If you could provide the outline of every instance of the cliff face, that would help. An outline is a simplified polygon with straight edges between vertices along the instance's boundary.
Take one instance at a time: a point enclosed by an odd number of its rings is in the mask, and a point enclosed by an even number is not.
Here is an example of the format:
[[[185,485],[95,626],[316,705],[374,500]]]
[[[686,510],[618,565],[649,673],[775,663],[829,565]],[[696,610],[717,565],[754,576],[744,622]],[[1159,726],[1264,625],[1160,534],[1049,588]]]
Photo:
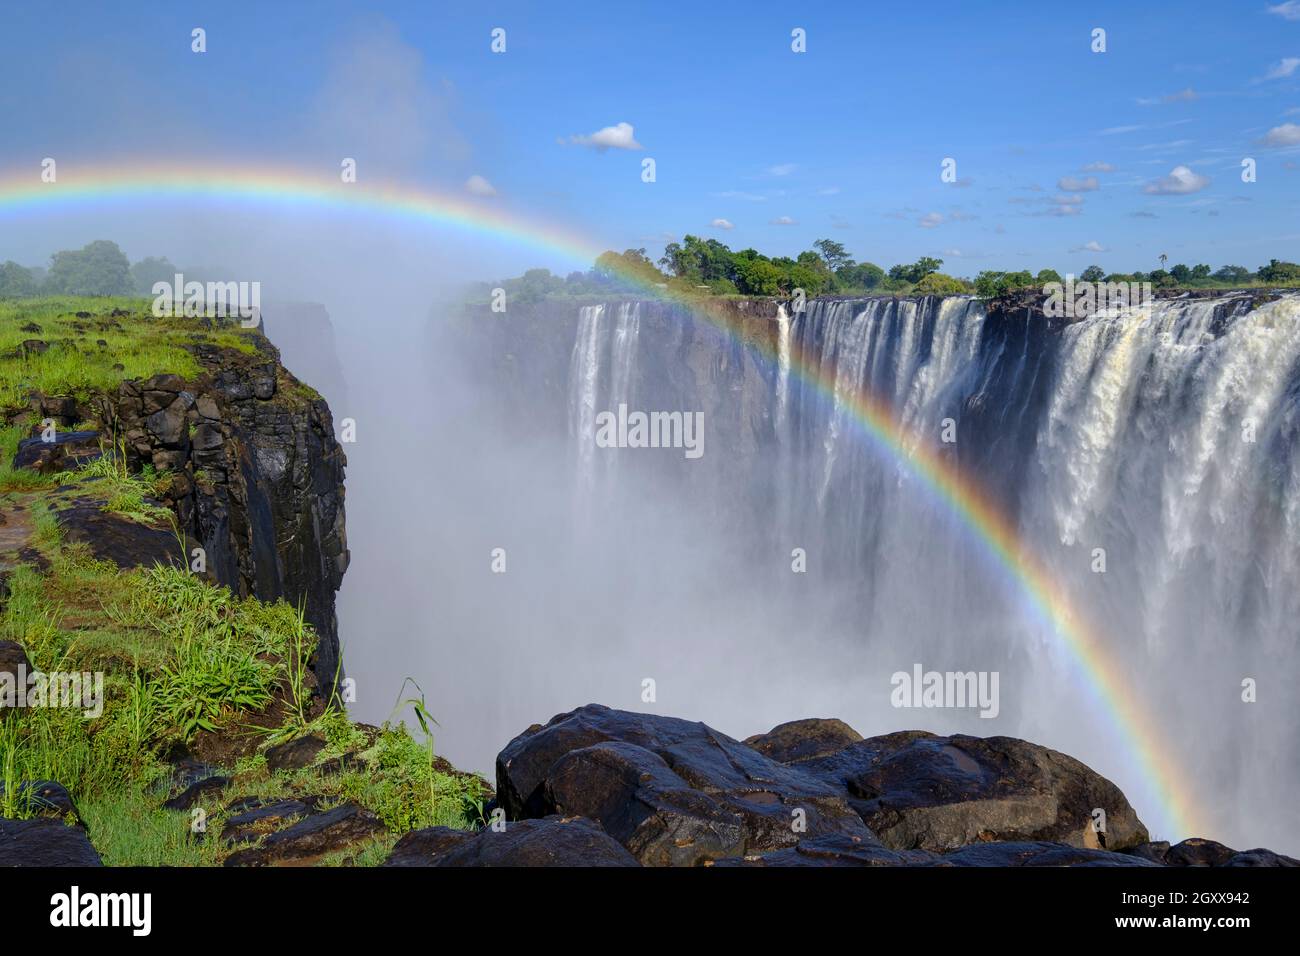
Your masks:
[[[99,417],[106,431],[125,444],[128,458],[174,475],[164,503],[174,507],[190,548],[203,547],[209,576],[241,595],[300,604],[321,638],[313,668],[322,687],[331,687],[341,670],[334,597],[348,565],[344,507],[345,455],[335,438],[328,404],[281,365],[277,348],[259,338],[255,355],[203,343],[193,347],[204,373],[191,382],[171,374],[122,383],[116,394],[100,398]]]

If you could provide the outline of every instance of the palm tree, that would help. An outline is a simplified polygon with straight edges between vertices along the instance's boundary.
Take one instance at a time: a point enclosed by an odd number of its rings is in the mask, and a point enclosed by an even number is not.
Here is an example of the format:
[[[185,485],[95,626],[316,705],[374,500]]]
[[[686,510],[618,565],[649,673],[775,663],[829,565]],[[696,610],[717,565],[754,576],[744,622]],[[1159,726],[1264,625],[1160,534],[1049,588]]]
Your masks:
[[[1159,257],[1161,264],[1162,268],[1164,267],[1167,261],[1167,255],[1162,253]]]

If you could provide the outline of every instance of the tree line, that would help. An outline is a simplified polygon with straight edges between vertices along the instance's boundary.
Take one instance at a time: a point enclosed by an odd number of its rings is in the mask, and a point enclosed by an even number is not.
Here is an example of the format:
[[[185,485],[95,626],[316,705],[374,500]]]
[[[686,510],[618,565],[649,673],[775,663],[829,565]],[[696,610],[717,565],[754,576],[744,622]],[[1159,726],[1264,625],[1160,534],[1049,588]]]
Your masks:
[[[183,272],[188,280],[204,281],[203,270],[179,269],[164,257],[147,257],[133,264],[114,241],[96,240],[77,250],[64,250],[54,253],[46,267],[25,267],[14,261],[0,263],[0,300],[50,295],[103,296],[148,296],[157,281],[172,282],[176,273]]]

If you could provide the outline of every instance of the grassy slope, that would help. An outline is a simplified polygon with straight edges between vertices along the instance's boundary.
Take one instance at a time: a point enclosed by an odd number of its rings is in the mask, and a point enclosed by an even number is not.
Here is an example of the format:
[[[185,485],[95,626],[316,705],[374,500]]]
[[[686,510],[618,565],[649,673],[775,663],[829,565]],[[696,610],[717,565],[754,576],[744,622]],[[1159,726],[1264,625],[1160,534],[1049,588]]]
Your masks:
[[[225,805],[238,796],[319,795],[322,808],[350,799],[374,810],[394,834],[427,825],[469,826],[483,797],[473,779],[451,772],[400,725],[374,730],[354,727],[340,711],[322,712],[306,663],[317,639],[299,611],[286,604],[242,600],[175,567],[129,570],[95,560],[84,546],[64,543],[52,510],[73,497],[98,501],[108,511],[168,528],[171,514],[149,500],[166,476],[129,473],[107,457],[75,473],[45,477],[10,467],[18,441],[34,433],[30,395],[75,395],[83,400],[126,379],[169,373],[195,377],[200,367],[183,345],[201,340],[253,353],[256,332],[233,328],[206,330],[198,320],[152,318],[144,300],[60,298],[0,303],[0,411],[8,424],[0,429],[0,514],[9,533],[0,537],[0,567],[7,571],[10,594],[0,618],[0,639],[21,643],[36,669],[104,672],[105,711],[93,720],[67,708],[30,708],[0,720],[0,815],[22,816],[14,785],[21,780],[54,779],[70,790],[106,863],[121,865],[218,865],[229,850],[192,832],[190,814],[161,810],[171,778],[162,754],[203,737],[232,739],[246,755],[223,769],[235,782],[209,811],[206,830],[219,833]],[[271,774],[259,749],[308,733],[322,735],[328,745],[309,769]],[[361,754],[367,768],[324,775],[319,763],[344,753]],[[395,835],[363,851],[357,863],[378,863]],[[50,344],[42,355],[21,345],[33,338]],[[34,321],[41,332],[21,328]]]

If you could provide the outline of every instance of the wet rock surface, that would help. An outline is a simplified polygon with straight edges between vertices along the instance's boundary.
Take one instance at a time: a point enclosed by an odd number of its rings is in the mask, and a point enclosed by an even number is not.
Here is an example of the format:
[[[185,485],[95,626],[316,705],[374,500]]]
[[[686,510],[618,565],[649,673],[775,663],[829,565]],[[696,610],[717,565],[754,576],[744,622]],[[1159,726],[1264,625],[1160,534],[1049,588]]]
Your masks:
[[[438,828],[413,832],[400,839],[384,866],[453,866],[479,867],[502,866],[537,867],[561,866],[602,867],[635,867],[639,865],[634,857],[595,823],[582,818],[553,815],[545,818],[516,822],[499,831],[487,828],[472,834]]]
[[[60,820],[41,817],[17,820],[0,817],[0,867],[97,867],[102,865],[102,861],[90,841],[85,829],[79,826],[69,826]]]
[[[924,849],[935,853],[982,841],[1048,841],[1095,849],[1123,849],[1147,842],[1148,833],[1119,788],[1075,759],[1044,747],[1009,737],[978,738],[961,735],[942,737],[923,732],[902,732],[852,743],[833,754],[802,762],[799,767],[818,778],[843,787],[855,809],[886,846],[896,849]]]

